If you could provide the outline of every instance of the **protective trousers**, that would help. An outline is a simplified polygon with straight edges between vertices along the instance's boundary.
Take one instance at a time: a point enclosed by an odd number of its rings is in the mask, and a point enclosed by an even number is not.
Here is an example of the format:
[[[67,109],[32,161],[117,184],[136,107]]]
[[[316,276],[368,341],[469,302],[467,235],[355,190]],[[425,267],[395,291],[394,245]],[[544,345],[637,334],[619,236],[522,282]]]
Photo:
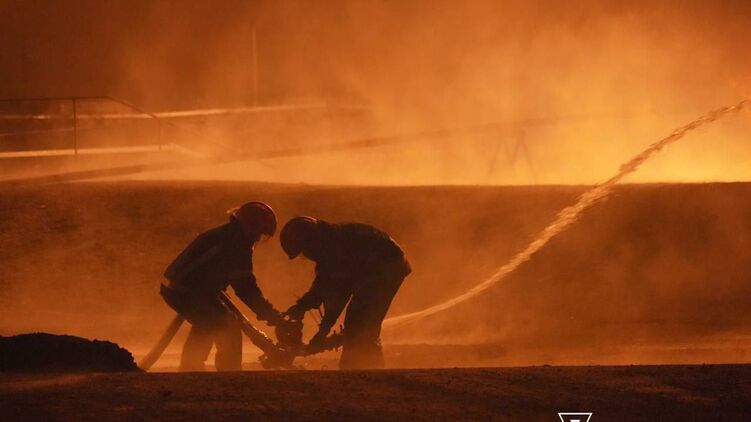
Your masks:
[[[238,371],[242,369],[242,333],[236,321],[228,319],[224,324],[206,326],[199,324],[192,324],[189,334],[183,346],[180,364],[180,371],[204,371],[205,363],[214,344],[216,345],[215,366],[218,371]]]
[[[186,319],[192,325],[189,334],[183,346],[180,365],[180,371],[205,371],[205,363],[213,345],[216,345],[215,366],[218,371],[228,371],[241,370],[242,356],[242,332],[239,324],[234,318],[223,306],[215,295],[185,291],[168,287],[163,285],[160,292],[167,304]]]
[[[344,335],[342,353],[339,364],[341,369],[376,369],[384,367],[384,359],[380,339],[381,325],[395,296],[405,277],[402,273],[391,273],[387,272],[364,284],[353,296],[347,308],[343,331]]]

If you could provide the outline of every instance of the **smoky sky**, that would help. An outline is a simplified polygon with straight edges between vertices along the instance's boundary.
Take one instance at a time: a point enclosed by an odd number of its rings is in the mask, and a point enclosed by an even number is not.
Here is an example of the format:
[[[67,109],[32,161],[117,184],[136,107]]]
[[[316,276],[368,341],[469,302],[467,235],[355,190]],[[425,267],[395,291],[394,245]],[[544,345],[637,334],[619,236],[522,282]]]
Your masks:
[[[487,88],[513,100],[514,111],[529,114],[536,104],[552,98],[551,86],[568,90],[572,72],[601,72],[605,66],[619,71],[607,81],[609,91],[636,91],[647,96],[656,83],[670,81],[704,100],[722,100],[735,90],[749,89],[748,55],[743,53],[751,34],[751,6],[746,2],[517,2],[381,1],[364,2],[346,1],[318,2],[290,1],[6,1],[0,2],[0,97],[115,94],[150,107],[188,107],[216,104],[248,104],[252,98],[252,31],[257,30],[259,98],[269,103],[298,98],[323,97],[354,101],[450,108],[489,100],[469,97],[480,89],[474,84],[492,79]],[[591,75],[595,86],[604,77]],[[655,102],[669,102],[655,93]],[[666,55],[674,64],[665,69]]]
[[[457,3],[453,1],[76,1],[0,1],[0,98],[103,95],[119,97],[148,110],[236,106],[322,102],[370,107],[371,115],[350,132],[338,121],[331,123],[332,130],[320,134],[294,114],[280,126],[295,127],[295,137],[255,127],[253,143],[260,149],[366,137],[513,122],[543,122],[525,132],[528,159],[498,164],[490,163],[499,150],[512,157],[518,129],[510,128],[488,137],[460,136],[377,156],[354,153],[322,161],[305,157],[304,162],[277,162],[284,177],[260,179],[317,183],[433,184],[440,183],[593,183],[607,178],[624,160],[677,127],[710,110],[751,96],[751,56],[746,53],[751,36],[751,4],[745,1],[624,2],[478,1]],[[742,118],[715,125],[644,167],[631,181],[748,181],[751,155],[747,140],[750,120],[747,113]],[[212,125],[212,138],[225,143],[245,136]],[[186,175],[235,178],[229,168]],[[343,170],[330,175],[321,169],[339,167],[344,160]],[[290,167],[300,169],[299,176],[288,177]]]

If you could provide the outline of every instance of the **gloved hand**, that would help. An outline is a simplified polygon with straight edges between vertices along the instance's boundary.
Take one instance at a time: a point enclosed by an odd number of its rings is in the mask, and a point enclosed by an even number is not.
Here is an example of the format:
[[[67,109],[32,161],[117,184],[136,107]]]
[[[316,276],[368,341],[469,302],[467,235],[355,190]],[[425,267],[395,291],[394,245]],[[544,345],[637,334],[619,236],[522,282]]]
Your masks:
[[[278,326],[284,322],[284,318],[282,313],[275,311],[273,312],[268,314],[263,316],[258,318],[266,321],[268,325],[274,327]]]
[[[296,304],[289,307],[287,311],[280,315],[285,318],[296,321],[302,320],[305,314],[306,310],[301,305]]]
[[[303,322],[299,320],[281,319],[275,330],[278,343],[288,349],[299,349],[302,345],[302,336]]]
[[[255,310],[257,319],[261,321],[265,321],[268,325],[274,327],[278,325],[283,322],[284,318],[283,314],[277,310],[272,307],[268,307],[267,309],[259,309]]]

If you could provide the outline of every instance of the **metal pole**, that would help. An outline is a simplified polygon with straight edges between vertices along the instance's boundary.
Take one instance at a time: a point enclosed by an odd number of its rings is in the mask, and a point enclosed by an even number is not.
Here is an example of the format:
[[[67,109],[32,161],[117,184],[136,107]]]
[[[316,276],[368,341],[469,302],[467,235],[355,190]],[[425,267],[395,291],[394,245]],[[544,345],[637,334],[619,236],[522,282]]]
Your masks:
[[[28,40],[27,41],[28,35],[24,34],[20,37],[22,46],[22,63],[23,85],[24,94],[30,93],[29,75],[29,71]],[[17,8],[19,16],[21,8]],[[21,23],[22,26],[26,23]],[[19,19],[17,22],[21,22]]]
[[[73,114],[73,122],[74,144],[74,155],[77,155],[78,148],[77,127],[77,106],[76,97],[72,98]]]
[[[256,27],[254,26],[252,30],[252,72],[253,98],[253,106],[256,107],[257,105],[257,90],[258,88],[257,83],[258,79],[257,70],[257,48]]]

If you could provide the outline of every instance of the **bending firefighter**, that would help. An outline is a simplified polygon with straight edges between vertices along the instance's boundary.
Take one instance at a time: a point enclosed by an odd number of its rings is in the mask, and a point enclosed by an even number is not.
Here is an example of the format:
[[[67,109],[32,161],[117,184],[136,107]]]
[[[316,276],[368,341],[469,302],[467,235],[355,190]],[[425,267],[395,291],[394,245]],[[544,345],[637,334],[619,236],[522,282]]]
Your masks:
[[[254,245],[263,236],[273,236],[276,229],[276,216],[269,206],[260,202],[249,202],[230,212],[229,222],[199,235],[174,261],[166,270],[164,274],[168,281],[161,286],[161,294],[168,305],[186,319],[192,326],[183,348],[180,366],[181,371],[204,371],[204,364],[213,345],[217,347],[215,362],[216,369],[222,371],[241,369],[242,355],[242,335],[239,323],[222,304],[217,295],[231,285],[238,297],[262,320],[273,326],[283,321],[280,314],[263,295],[258,286],[252,271],[252,254]]]
[[[324,310],[319,329],[307,346],[308,353],[314,353],[330,347],[334,344],[343,346],[340,364],[341,369],[366,368],[383,368],[384,361],[380,340],[381,325],[393,299],[405,277],[412,271],[399,245],[385,233],[372,226],[361,224],[333,224],[309,217],[297,217],[287,222],[280,235],[282,247],[291,260],[301,254],[316,263],[316,276],[309,291],[283,314],[292,321],[300,321],[307,310],[318,308],[323,305]],[[342,332],[337,336],[327,337],[346,305],[347,309]]]

